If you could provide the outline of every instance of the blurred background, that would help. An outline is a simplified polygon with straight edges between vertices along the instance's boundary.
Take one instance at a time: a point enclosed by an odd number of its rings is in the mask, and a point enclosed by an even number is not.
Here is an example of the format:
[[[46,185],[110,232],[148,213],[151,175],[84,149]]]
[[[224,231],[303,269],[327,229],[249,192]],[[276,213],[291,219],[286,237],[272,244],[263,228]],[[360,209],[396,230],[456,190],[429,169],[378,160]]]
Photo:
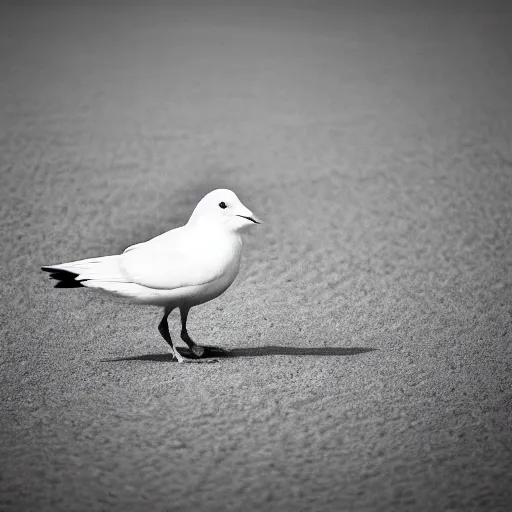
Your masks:
[[[243,2],[160,2],[137,6],[118,1],[99,6],[66,2],[40,3],[10,2],[0,14],[0,137],[1,327],[0,502],[1,510],[342,510],[510,510],[512,465],[511,410],[512,79],[511,10],[504,2],[277,1],[257,4]],[[114,253],[185,223],[199,199],[209,190],[229,187],[266,223],[246,236],[242,269],[233,287],[221,298],[192,311],[188,327],[195,340],[232,349],[236,357],[195,369],[172,364],[156,329],[160,311],[113,304],[108,298],[79,290],[54,290],[39,266]]]

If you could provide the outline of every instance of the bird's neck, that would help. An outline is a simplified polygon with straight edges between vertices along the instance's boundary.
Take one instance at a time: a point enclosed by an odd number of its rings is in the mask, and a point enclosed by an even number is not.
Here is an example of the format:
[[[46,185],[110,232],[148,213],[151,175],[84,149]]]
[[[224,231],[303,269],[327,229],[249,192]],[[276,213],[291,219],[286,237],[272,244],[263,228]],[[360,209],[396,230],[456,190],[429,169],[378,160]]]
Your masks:
[[[242,239],[240,235],[237,231],[227,229],[226,227],[217,222],[213,222],[206,217],[201,217],[193,220],[195,221],[187,223],[187,228],[194,230],[201,234],[204,237],[215,237],[219,239],[223,239],[231,242],[237,245],[242,245]]]

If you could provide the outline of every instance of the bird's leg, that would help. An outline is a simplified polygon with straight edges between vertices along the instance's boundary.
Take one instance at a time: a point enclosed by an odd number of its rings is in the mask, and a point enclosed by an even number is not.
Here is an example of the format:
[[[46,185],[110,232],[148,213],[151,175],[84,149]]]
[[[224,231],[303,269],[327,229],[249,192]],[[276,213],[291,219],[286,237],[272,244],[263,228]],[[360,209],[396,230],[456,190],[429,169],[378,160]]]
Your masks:
[[[186,343],[196,357],[200,358],[206,353],[211,353],[214,355],[220,355],[225,353],[225,351],[217,347],[203,346],[196,344],[190,336],[187,331],[186,325],[188,314],[190,308],[181,307],[180,310],[182,326],[181,335],[182,340]]]
[[[169,345],[173,355],[180,363],[183,362],[183,358],[175,348],[170,335],[167,318],[172,310],[166,310],[164,311],[164,315],[159,324],[158,329],[160,333],[165,340]]]
[[[186,328],[186,324],[189,310],[189,308],[180,307],[181,322],[182,324],[181,336],[182,340],[186,343],[194,355],[199,358],[204,355],[205,349],[195,343],[189,335]]]
[[[174,346],[170,334],[167,320],[169,315],[172,310],[166,310],[164,311],[164,315],[158,326],[159,331],[162,336],[170,346],[172,354],[176,358],[179,363],[191,363],[214,362],[217,360],[211,359],[207,360],[193,359],[187,357],[183,357]]]

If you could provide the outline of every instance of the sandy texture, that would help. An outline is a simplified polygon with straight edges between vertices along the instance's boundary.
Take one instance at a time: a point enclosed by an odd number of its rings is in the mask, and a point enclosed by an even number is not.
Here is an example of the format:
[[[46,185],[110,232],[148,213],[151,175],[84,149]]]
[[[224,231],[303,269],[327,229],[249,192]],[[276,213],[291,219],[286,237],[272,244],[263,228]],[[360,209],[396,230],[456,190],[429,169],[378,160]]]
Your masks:
[[[0,18],[1,78],[0,196],[1,314],[0,511],[372,511],[509,511],[512,502],[511,365],[512,76],[509,35],[512,18],[498,3],[459,3],[392,4],[305,2],[268,7],[193,7],[187,2],[140,7],[17,6],[4,9]],[[232,356],[212,365],[185,366],[172,363],[157,330],[159,310],[123,306],[86,290],[55,290],[39,265],[114,253],[185,222],[203,192],[228,186],[267,223],[246,237],[242,272],[224,296],[191,312],[188,329],[196,340],[232,349]],[[170,330],[179,338],[177,314]]]

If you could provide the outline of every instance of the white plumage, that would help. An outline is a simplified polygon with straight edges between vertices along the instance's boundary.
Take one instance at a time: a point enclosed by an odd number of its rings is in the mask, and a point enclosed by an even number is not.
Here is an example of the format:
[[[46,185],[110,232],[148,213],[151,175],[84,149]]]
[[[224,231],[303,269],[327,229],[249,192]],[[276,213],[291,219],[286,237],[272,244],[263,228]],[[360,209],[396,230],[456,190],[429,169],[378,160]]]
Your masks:
[[[195,344],[185,329],[189,308],[216,298],[231,285],[239,271],[242,245],[241,232],[247,227],[259,222],[231,190],[220,189],[209,193],[200,201],[186,225],[158,236],[146,242],[128,247],[122,254],[88,259],[42,267],[43,271],[51,272],[51,277],[59,281],[56,287],[65,288],[82,286],[97,289],[137,304],[164,306],[164,316],[159,326],[160,333],[169,344],[176,359],[181,362],[199,362],[202,360],[184,358],[175,348],[168,331],[167,318],[172,309],[180,308],[182,323],[182,338],[198,358],[205,354],[205,348]]]

